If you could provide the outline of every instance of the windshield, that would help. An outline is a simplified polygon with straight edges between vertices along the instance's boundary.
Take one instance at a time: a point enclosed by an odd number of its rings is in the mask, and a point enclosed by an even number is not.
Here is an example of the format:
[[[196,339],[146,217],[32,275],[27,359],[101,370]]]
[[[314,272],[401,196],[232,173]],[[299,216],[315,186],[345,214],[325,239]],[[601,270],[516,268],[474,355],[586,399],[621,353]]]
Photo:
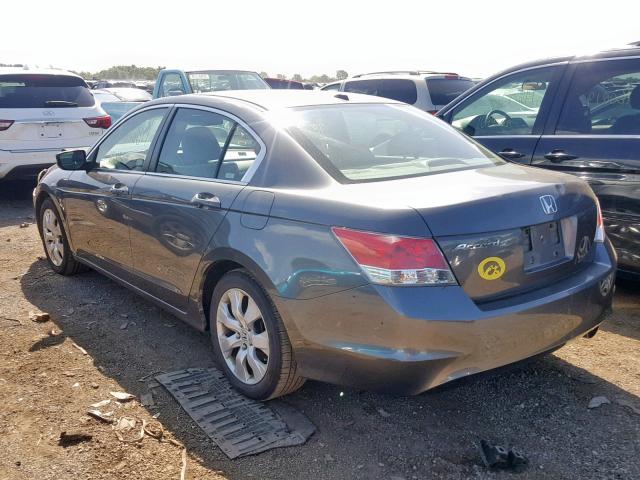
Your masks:
[[[203,93],[216,91],[229,90],[264,89],[270,89],[269,85],[256,73],[252,72],[238,71],[204,71],[202,72],[189,72],[187,74],[193,93]]]
[[[66,75],[32,74],[26,74],[16,74],[0,75],[0,108],[54,108],[77,107],[91,107],[96,103],[84,80],[78,77]]]
[[[446,124],[426,113],[409,106],[384,104],[353,104],[306,107],[290,110],[283,118],[289,133],[331,174],[342,183],[371,181],[432,174],[497,165],[504,162]]]

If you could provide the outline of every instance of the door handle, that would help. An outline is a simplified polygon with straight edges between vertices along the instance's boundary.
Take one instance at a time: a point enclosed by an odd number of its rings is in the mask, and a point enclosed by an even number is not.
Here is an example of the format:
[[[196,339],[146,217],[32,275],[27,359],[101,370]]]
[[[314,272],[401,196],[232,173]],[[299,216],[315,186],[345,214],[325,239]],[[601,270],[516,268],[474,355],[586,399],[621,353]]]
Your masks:
[[[511,148],[506,148],[499,152],[498,153],[499,155],[507,159],[514,160],[512,159],[517,159],[525,157],[526,155]]]
[[[567,160],[572,160],[578,158],[578,156],[568,154],[563,150],[558,149],[554,149],[549,153],[543,156],[552,162],[557,163]]]
[[[109,190],[111,194],[119,195],[123,195],[128,194],[129,190],[127,186],[127,185],[121,183],[117,183],[113,185],[112,185]]]
[[[221,208],[221,203],[220,199],[216,195],[206,192],[201,192],[196,194],[191,198],[191,203],[200,207]]]

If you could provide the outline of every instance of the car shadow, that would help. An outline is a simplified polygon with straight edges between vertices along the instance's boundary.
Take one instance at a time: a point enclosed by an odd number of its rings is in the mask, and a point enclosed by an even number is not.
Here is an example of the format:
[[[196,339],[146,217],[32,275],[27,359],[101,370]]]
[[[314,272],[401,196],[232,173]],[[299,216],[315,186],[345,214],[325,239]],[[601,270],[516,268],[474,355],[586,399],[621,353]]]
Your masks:
[[[15,215],[15,210],[18,209],[22,210],[26,207],[31,207],[32,192],[35,185],[35,181],[10,181],[0,180],[0,228],[34,221],[33,215],[19,217]]]
[[[639,299],[640,285],[640,280],[617,279],[616,284],[616,293],[614,297],[614,308],[616,315],[607,319],[601,326],[601,330],[634,339],[640,340],[640,303]]]
[[[460,478],[476,475],[481,467],[476,445],[480,439],[517,447],[528,455],[534,469],[569,464],[568,470],[547,471],[540,477],[533,471],[531,478],[541,478],[548,474],[553,478],[595,478],[606,475],[614,463],[634,458],[634,440],[640,433],[632,412],[614,402],[621,398],[640,406],[638,397],[551,354],[507,370],[469,378],[415,397],[396,397],[312,382],[286,398],[286,402],[307,415],[318,428],[318,432],[303,446],[269,451],[256,456],[229,460],[162,388],[153,388],[156,406],[147,408],[150,414],[160,413],[159,421],[207,468],[222,472],[229,479],[262,478],[388,478],[394,475],[410,478]],[[30,351],[52,347],[67,337],[87,351],[102,374],[112,378],[126,391],[138,396],[150,390],[149,381],[139,381],[157,372],[213,365],[208,336],[191,329],[177,319],[103,276],[93,272],[70,277],[43,274],[48,268],[46,261],[35,261],[21,279],[21,288],[28,301],[43,311],[50,313],[52,322],[64,332],[55,338],[35,341]],[[613,402],[594,411],[587,408],[590,398],[604,394]],[[570,445],[571,458],[565,458],[567,441]]]

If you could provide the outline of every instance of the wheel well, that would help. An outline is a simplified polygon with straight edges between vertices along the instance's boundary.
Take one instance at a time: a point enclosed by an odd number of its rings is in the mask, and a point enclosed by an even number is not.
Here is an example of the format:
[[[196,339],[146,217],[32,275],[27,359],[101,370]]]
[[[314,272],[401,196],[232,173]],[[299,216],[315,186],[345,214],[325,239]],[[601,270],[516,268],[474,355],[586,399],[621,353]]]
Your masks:
[[[244,266],[236,262],[229,260],[222,260],[211,265],[207,271],[203,288],[202,297],[202,304],[204,313],[207,320],[207,324],[206,329],[209,330],[209,312],[212,294],[215,287],[222,277],[227,273],[233,270],[242,269],[245,267]]]
[[[46,192],[42,191],[42,193],[41,191],[36,199],[35,205],[35,209],[36,215],[39,215],[39,211],[42,204],[49,196]]]
[[[45,191],[41,191],[38,195],[35,202],[35,216],[36,224],[39,230],[40,228],[39,218],[40,214],[40,209],[45,200],[46,200],[51,198],[49,194]]]

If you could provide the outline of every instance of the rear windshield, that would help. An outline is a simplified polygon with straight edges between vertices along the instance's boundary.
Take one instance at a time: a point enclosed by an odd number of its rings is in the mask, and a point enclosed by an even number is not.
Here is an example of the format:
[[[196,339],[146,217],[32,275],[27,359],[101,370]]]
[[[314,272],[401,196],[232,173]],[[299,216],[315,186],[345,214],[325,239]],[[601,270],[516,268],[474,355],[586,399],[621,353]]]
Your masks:
[[[377,104],[353,104],[306,107],[294,109],[285,115],[273,113],[276,117],[309,154],[335,178],[344,183],[362,182],[425,175],[497,165],[504,162],[448,125],[426,113],[405,105]]]
[[[431,100],[433,104],[443,106],[449,103],[474,85],[473,81],[466,79],[429,78],[426,81]]]
[[[0,108],[56,108],[79,107],[91,107],[96,103],[85,82],[79,77],[64,75],[17,74],[0,75]]]
[[[415,83],[411,80],[407,79],[369,79],[367,80],[359,80],[349,81],[345,83],[344,91],[349,92],[365,94],[383,97],[409,104],[414,104],[417,100],[417,92]]]
[[[202,72],[189,72],[187,74],[193,93],[202,93],[227,90],[264,89],[270,89],[269,85],[257,74],[253,72],[231,71],[206,71]]]

